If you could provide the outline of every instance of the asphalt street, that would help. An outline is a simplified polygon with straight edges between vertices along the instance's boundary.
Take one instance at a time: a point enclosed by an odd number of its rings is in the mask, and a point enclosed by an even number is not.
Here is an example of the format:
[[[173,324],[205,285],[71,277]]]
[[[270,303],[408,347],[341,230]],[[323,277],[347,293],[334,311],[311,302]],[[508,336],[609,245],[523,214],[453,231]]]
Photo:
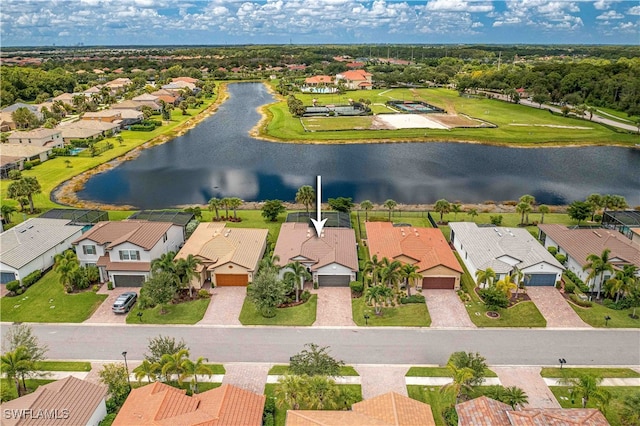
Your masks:
[[[612,329],[480,329],[374,328],[351,327],[329,328],[286,327],[170,326],[70,324],[31,324],[40,341],[49,346],[48,358],[106,361],[122,359],[122,351],[128,351],[127,359],[142,360],[150,338],[161,334],[184,339],[191,351],[191,357],[206,356],[212,362],[262,362],[287,363],[290,356],[300,351],[305,343],[315,343],[322,346],[330,346],[332,355],[350,364],[444,364],[453,351],[479,351],[491,365],[555,365],[559,358],[565,358],[568,365],[621,365],[640,366],[640,330]],[[3,322],[2,330],[3,336],[9,324]]]

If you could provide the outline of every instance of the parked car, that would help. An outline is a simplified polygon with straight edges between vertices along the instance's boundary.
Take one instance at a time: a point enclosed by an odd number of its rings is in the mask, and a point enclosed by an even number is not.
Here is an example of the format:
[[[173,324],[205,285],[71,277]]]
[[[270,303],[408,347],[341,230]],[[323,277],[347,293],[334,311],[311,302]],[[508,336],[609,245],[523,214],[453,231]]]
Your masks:
[[[137,293],[133,292],[125,292],[119,296],[113,304],[112,311],[117,314],[123,314],[129,312],[132,307],[135,303],[137,299]]]

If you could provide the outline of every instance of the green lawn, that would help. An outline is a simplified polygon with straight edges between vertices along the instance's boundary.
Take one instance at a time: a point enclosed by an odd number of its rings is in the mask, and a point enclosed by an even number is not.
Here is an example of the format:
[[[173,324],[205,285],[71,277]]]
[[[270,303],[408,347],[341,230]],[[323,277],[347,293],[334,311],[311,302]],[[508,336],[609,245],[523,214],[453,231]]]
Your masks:
[[[606,326],[610,328],[640,328],[640,319],[634,319],[629,316],[633,312],[633,308],[622,310],[616,310],[608,308],[594,302],[592,307],[587,308],[579,307],[572,303],[569,304],[584,322],[594,327],[599,327],[604,328],[606,322],[604,318],[608,316],[611,318]],[[636,311],[636,315],[640,316],[640,307]]]
[[[365,326],[364,315],[366,311],[369,315],[368,326],[404,326],[429,327],[431,323],[431,319],[427,307],[425,303],[400,305],[395,307],[382,308],[382,315],[378,316],[375,313],[374,308],[366,305],[364,296],[356,299],[352,299],[352,313],[354,322],[359,326]]]
[[[20,296],[12,297],[3,297],[0,301],[0,319],[4,322],[60,322],[79,323],[87,320],[107,297],[107,295],[97,294],[91,291],[87,291],[79,294],[66,294],[62,285],[59,280],[59,274],[53,271],[49,271],[35,284]]]
[[[39,386],[53,382],[55,380],[35,379],[27,379],[26,384],[28,392],[31,393],[36,390]],[[5,378],[0,378],[0,387],[3,389],[8,389],[12,400],[18,397],[15,385],[13,382],[9,382],[9,380]]]
[[[408,377],[450,377],[451,375],[450,371],[445,367],[419,367],[415,366],[410,368],[405,376]],[[497,377],[496,373],[489,369],[485,369],[485,377]]]
[[[226,370],[222,364],[204,364],[212,370],[213,374],[218,374],[222,375],[226,374]]]
[[[213,382],[198,382],[198,394],[221,386],[223,383]],[[188,394],[191,394],[190,385],[190,379],[185,379],[182,384],[175,382],[168,382],[167,384],[173,387],[186,390]],[[137,388],[142,387],[148,384],[146,381],[136,382],[138,381],[132,381],[131,384],[132,388]]]
[[[445,130],[427,129],[365,130],[346,130],[338,132],[305,132],[299,118],[292,117],[288,110],[285,99],[270,105],[265,110],[270,120],[261,128],[261,133],[280,140],[302,142],[312,141],[331,143],[342,143],[354,141],[382,141],[386,142],[396,140],[435,141],[478,141],[491,144],[507,144],[535,146],[566,144],[609,144],[616,143],[630,145],[637,143],[637,136],[629,133],[619,133],[598,124],[584,120],[551,114],[547,111],[492,99],[460,97],[456,91],[442,88],[431,88],[427,89],[401,89],[348,92],[342,95],[334,94],[295,94],[306,105],[311,105],[312,98],[317,98],[320,104],[346,104],[349,98],[363,98],[371,100],[377,112],[383,112],[374,104],[383,104],[390,99],[403,100],[410,99],[423,100],[437,106],[496,124],[498,128],[461,128]],[[583,129],[563,128],[554,126],[567,126],[588,127],[587,131]]]
[[[67,361],[41,361],[37,363],[37,369],[44,371],[82,371],[87,372],[91,370],[91,362]]]
[[[251,301],[246,297],[239,317],[240,322],[244,325],[269,325],[292,326],[310,326],[316,321],[317,295],[311,295],[310,299],[305,303],[297,306],[285,308],[276,308],[276,317],[270,318],[264,318],[259,312]]]
[[[548,378],[577,377],[581,374],[586,374],[595,375],[604,378],[635,378],[640,377],[640,373],[628,368],[571,368],[546,367],[541,369],[541,376]]]
[[[430,405],[436,425],[439,426],[447,426],[441,414],[443,409],[454,404],[455,404],[455,398],[451,392],[440,393],[440,387],[436,386],[431,386],[407,385],[408,396],[412,399],[426,403]]]
[[[640,393],[640,387],[631,387],[618,386],[614,387],[606,387],[606,390],[611,393],[611,400],[604,414],[611,426],[621,426],[622,424],[619,417],[620,412],[623,406],[623,402],[626,397],[631,395]],[[560,386],[557,387],[553,386],[549,387],[556,399],[563,408],[581,408],[582,404],[580,400],[575,400],[573,404],[569,395],[569,388]],[[597,408],[591,400],[587,405],[588,408]]]
[[[289,373],[289,365],[275,365],[269,370],[268,375],[283,375]],[[349,366],[342,366],[340,370],[339,376],[360,376],[357,372],[353,367]]]
[[[166,307],[167,313],[160,315],[160,305],[150,309],[140,310],[138,304],[130,311],[126,319],[127,324],[195,324],[202,319],[210,302],[209,298],[175,304]],[[137,316],[138,312],[143,312],[142,320]]]

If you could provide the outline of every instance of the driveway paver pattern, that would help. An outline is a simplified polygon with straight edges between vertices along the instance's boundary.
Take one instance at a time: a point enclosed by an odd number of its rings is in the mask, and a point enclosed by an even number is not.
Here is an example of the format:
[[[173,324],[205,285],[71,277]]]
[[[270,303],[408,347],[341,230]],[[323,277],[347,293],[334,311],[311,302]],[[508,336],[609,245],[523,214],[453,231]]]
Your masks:
[[[202,320],[197,324],[220,325],[241,325],[239,317],[246,295],[247,287],[217,287],[209,291],[212,293],[211,300]]]
[[[311,292],[318,294],[318,299],[316,316],[316,320],[312,326],[354,326],[355,324],[352,319],[351,292],[350,287],[323,287]]]
[[[541,367],[526,367],[522,366],[512,367],[496,367],[492,366],[491,368],[498,376],[503,386],[507,387],[516,386],[524,390],[528,397],[528,406],[538,408],[561,408],[555,397],[548,387],[545,381],[540,375]]]
[[[409,368],[408,366],[388,365],[354,365],[355,370],[360,374],[362,390],[362,395],[363,399],[368,399],[392,391],[408,397],[405,380],[405,376]]]
[[[476,328],[475,324],[471,321],[465,308],[463,303],[454,290],[423,289],[422,293],[425,297],[427,306],[432,322],[431,327],[457,327]]]
[[[139,295],[140,291],[140,287],[116,287],[112,290],[107,290],[107,285],[102,285],[100,289],[97,293],[100,294],[106,294],[109,296],[105,300],[92,315],[91,317],[84,321],[84,323],[97,323],[120,324],[126,324],[126,318],[128,314],[114,314],[112,311],[113,304],[119,295],[129,291],[134,291]]]
[[[588,327],[569,305],[560,293],[555,287],[548,287],[527,287],[527,293],[547,321],[547,328],[570,328],[579,327],[581,328]]]
[[[265,385],[267,381],[268,372],[273,364],[265,363],[230,363],[224,365],[226,372],[222,381],[223,384],[231,384],[250,391],[260,394],[264,393]]]

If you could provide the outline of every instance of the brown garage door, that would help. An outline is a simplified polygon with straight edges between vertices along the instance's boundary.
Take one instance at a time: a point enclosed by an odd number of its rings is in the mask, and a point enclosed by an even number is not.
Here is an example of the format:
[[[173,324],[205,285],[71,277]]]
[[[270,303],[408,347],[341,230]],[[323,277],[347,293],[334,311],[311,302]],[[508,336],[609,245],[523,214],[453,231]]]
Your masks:
[[[455,285],[455,277],[423,277],[423,289],[454,289]]]
[[[248,283],[248,274],[216,274],[215,279],[216,277],[216,286],[246,286]]]

